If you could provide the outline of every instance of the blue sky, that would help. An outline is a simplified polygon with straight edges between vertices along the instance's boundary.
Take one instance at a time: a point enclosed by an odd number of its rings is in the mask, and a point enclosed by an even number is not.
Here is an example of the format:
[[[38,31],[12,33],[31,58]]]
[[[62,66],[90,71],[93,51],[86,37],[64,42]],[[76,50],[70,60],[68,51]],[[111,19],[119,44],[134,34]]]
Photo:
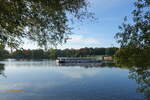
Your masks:
[[[91,3],[91,8],[90,6],[89,10],[95,13],[95,17],[99,19],[94,23],[91,22],[86,20],[83,23],[77,22],[73,25],[72,26],[74,27],[73,32],[74,34],[70,36],[71,39],[65,44],[61,46],[59,46],[57,47],[61,49],[70,48],[77,48],[75,49],[86,47],[109,47],[113,45],[114,46],[119,46],[114,38],[115,34],[118,32],[119,32],[118,26],[122,23],[125,16],[131,16],[131,11],[132,11],[134,7],[133,4],[133,0],[89,0]],[[33,49],[38,48],[36,45],[28,41],[26,41],[24,46],[23,47],[23,48],[28,49],[28,48]]]

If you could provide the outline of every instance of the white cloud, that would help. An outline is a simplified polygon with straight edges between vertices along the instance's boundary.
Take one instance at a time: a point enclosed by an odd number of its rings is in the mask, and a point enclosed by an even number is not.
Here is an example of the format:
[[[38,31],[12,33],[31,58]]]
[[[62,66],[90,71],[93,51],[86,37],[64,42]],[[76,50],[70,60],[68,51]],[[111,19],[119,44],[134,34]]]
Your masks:
[[[77,48],[90,47],[99,47],[100,46],[100,42],[102,42],[92,37],[87,37],[86,34],[81,35],[73,34],[75,35],[71,35],[69,40],[68,40],[66,44],[60,45],[59,44],[57,48],[59,49],[72,48],[79,49]],[[26,39],[24,45],[22,45],[24,49],[38,49],[39,48],[37,44],[35,42],[31,41],[30,41]],[[88,33],[86,31],[86,29],[84,33]]]
[[[68,39],[67,43],[61,46],[59,46],[57,47],[61,49],[70,48],[76,48],[77,49],[85,47],[99,47],[100,45],[100,41],[94,38],[90,37],[86,37],[82,35],[71,35],[69,41]]]
[[[70,40],[67,41],[73,43],[78,43],[91,44],[98,44],[99,42],[99,41],[93,38],[87,37],[85,37],[81,35],[72,35]]]

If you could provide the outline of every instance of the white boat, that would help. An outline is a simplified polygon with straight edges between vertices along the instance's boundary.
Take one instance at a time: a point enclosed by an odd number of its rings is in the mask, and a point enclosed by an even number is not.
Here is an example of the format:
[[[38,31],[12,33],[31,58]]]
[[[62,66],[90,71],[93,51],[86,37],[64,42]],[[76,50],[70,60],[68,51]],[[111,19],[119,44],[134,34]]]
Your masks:
[[[95,58],[73,58],[63,57],[59,57],[56,61],[59,63],[97,63],[103,61]]]

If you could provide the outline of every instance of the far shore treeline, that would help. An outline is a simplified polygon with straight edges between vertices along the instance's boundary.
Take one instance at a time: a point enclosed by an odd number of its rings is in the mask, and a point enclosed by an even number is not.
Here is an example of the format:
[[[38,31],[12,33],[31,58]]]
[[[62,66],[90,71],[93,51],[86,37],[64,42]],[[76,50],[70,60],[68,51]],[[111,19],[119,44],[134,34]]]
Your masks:
[[[4,49],[0,49],[0,59],[6,59],[10,58],[15,59],[56,59],[58,57],[95,57],[105,55],[113,56],[117,51],[119,49],[115,47],[111,47],[109,48],[89,48],[73,49],[63,49],[65,50],[57,49],[50,49],[46,51],[45,51],[41,49],[30,50],[26,50],[22,49],[23,50],[17,50],[11,53],[8,51]]]

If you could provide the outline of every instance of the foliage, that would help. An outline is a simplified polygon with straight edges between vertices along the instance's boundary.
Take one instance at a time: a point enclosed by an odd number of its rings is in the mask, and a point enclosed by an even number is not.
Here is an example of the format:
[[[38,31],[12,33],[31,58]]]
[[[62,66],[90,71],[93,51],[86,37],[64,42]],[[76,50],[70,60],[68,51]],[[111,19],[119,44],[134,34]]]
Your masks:
[[[106,54],[109,55],[114,55],[115,53],[118,49],[119,48],[82,48],[80,49],[66,49],[62,50],[58,49],[50,49],[47,51],[43,51],[42,49],[32,50],[18,50],[14,52],[13,52],[11,57],[17,59],[56,59],[58,57],[92,57],[101,55],[105,55],[105,51],[110,51]]]
[[[54,45],[65,43],[68,38],[68,35],[71,34],[71,29],[68,24],[68,21],[73,18],[81,19],[82,20],[83,18],[91,16],[91,13],[88,12],[87,9],[88,2],[85,0],[0,0],[0,43],[6,44],[9,46],[14,48],[18,47],[24,38],[32,40],[37,42],[39,46],[43,46],[44,45],[46,49],[47,43]]]
[[[115,54],[115,53],[117,50],[117,48],[83,48],[79,49],[69,49],[61,50],[59,54],[59,50],[57,53],[58,53],[58,56],[62,57],[60,56],[69,57],[86,57],[91,56],[102,55],[111,55]],[[107,52],[108,50],[110,51],[106,54],[106,50]]]
[[[120,43],[121,49],[117,52],[115,57],[118,64],[124,66],[128,66],[133,67],[131,66],[144,67],[149,67],[150,63],[149,59],[150,57],[150,0],[136,0],[136,2],[134,4],[135,8],[132,13],[133,17],[133,23],[127,23],[127,17],[125,18],[125,22],[121,25],[123,26],[119,26],[120,32],[116,34],[116,37],[118,40],[119,45]]]
[[[5,46],[4,47],[3,43],[0,43],[0,50],[4,50]]]
[[[44,55],[45,52],[41,49],[37,50],[18,50],[12,53],[12,58],[19,59],[44,59],[45,57],[45,53]]]
[[[0,59],[5,59],[9,57],[9,52],[8,51],[4,49],[4,45],[0,44]]]
[[[129,46],[135,48],[149,48],[150,46],[150,0],[136,0],[135,4],[134,2],[135,7],[135,11],[134,9],[132,13],[133,15],[133,23],[126,23],[127,19],[128,18],[125,18],[125,22],[121,25],[123,26],[119,26],[119,29],[122,31],[118,33],[117,34],[116,36],[118,40],[118,44],[119,42],[122,48],[123,47]]]
[[[129,47],[125,47],[127,48],[122,48],[117,51],[115,55],[115,59],[116,63],[120,66],[127,66],[134,67],[132,66],[141,67],[150,67],[150,59],[149,61],[150,53],[150,48],[145,49],[137,48]]]
[[[56,55],[57,57],[56,52],[58,50],[53,49],[49,49],[46,53],[47,58],[46,56],[46,58],[51,59],[56,59],[57,58]]]
[[[90,56],[105,55],[110,55],[111,56],[115,54],[115,52],[119,49],[114,47],[112,48],[88,48],[74,49],[69,49],[61,50],[57,50],[57,56],[62,57],[86,57]]]

